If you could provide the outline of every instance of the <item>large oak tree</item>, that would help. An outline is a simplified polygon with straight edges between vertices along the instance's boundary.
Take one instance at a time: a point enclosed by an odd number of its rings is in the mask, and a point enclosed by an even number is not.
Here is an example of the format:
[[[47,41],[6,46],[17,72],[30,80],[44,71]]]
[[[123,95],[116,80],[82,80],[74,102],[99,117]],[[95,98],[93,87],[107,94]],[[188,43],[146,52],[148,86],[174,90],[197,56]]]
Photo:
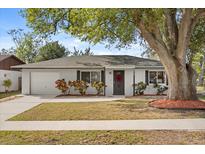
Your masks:
[[[192,37],[195,31],[196,27],[205,16],[205,9],[194,9],[188,8],[190,9],[27,9],[23,11],[23,14],[27,20],[29,26],[33,28],[36,33],[47,35],[54,34],[62,31],[78,37],[84,41],[89,41],[93,43],[105,42],[109,45],[113,44],[120,48],[126,47],[132,44],[135,44],[140,42],[146,45],[157,53],[163,65],[168,76],[169,88],[168,99],[186,100],[197,99],[196,95],[195,80],[196,82],[195,73],[192,67],[192,63],[193,51],[190,47]],[[199,34],[197,37],[201,37]]]

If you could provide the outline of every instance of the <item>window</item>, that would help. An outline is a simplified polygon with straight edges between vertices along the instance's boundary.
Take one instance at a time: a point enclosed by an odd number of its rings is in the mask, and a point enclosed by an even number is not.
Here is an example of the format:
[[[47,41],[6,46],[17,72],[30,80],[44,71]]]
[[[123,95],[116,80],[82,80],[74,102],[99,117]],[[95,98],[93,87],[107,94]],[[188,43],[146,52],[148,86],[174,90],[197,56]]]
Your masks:
[[[157,72],[153,71],[150,71],[149,76],[150,77],[149,80],[150,83],[156,83],[157,81]]]
[[[81,80],[86,81],[84,82],[90,83],[90,72],[81,72]]]
[[[160,83],[165,83],[165,73],[162,71],[150,71],[149,74],[149,83],[153,83],[151,84],[157,83],[162,84]]]
[[[94,72],[96,71],[91,72],[85,71],[86,72],[82,71],[81,74],[81,80],[82,80],[88,83],[91,83],[95,81],[100,81],[100,72]]]
[[[164,73],[165,72],[162,71],[158,72],[158,76],[157,81],[159,83],[164,83],[165,79],[164,81]]]
[[[100,72],[91,72],[91,82],[98,81],[100,81]]]

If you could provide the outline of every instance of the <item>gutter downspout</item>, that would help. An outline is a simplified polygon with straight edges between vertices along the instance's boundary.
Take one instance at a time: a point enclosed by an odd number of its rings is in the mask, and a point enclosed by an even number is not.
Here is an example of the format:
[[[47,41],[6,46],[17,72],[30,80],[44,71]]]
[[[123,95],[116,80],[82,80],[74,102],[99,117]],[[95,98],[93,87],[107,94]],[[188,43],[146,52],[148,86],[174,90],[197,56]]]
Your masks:
[[[104,84],[106,85],[106,75],[105,66],[104,69]],[[105,85],[104,88],[104,96],[106,96],[106,87]]]
[[[133,71],[133,96],[135,96],[135,68]]]

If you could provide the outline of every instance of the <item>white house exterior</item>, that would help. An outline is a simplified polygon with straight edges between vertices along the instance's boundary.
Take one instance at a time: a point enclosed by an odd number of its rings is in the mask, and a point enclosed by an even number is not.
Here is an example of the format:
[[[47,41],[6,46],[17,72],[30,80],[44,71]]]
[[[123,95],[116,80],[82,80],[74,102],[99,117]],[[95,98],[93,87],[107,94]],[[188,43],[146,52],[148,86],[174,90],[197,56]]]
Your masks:
[[[108,55],[106,56],[74,56],[56,59],[37,63],[21,65],[12,67],[15,68],[22,69],[22,93],[25,94],[39,95],[46,94],[53,94],[57,95],[61,92],[55,88],[55,81],[59,79],[64,79],[67,81],[72,80],[83,80],[91,83],[94,81],[103,81],[107,86],[104,91],[104,95],[107,96],[119,95],[132,96],[134,95],[134,83],[142,82],[147,83],[147,89],[145,90],[145,94],[156,94],[156,89],[153,88],[153,81],[151,80],[156,80],[160,84],[166,84],[166,78],[163,67],[159,61],[136,57],[123,55],[119,56]],[[89,94],[96,94],[96,90],[90,86],[85,93]],[[72,88],[70,94],[77,94],[79,93]]]
[[[10,66],[17,66],[15,65],[25,64],[25,63],[13,55],[0,55],[0,92],[5,92],[5,87],[2,85],[4,80],[10,79],[12,83],[10,89],[9,87],[9,91],[16,91],[21,89],[21,72],[16,70],[11,70]]]
[[[21,87],[20,83],[21,77],[21,72],[17,71],[4,70],[0,70],[0,92],[5,92],[5,87],[3,87],[3,84],[2,86],[4,80],[9,79],[11,80],[12,84],[10,88],[9,87],[9,91],[16,91],[20,89]]]

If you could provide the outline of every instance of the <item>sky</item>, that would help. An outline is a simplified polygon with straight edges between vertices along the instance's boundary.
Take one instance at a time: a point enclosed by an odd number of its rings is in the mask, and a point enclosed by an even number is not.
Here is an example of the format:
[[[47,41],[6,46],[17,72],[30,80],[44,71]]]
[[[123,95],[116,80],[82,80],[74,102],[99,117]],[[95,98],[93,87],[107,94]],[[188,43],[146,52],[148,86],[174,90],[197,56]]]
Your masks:
[[[139,45],[134,45],[128,49],[120,49],[120,50],[114,47],[109,48],[105,48],[104,44],[100,44],[92,45],[87,42],[83,42],[79,40],[79,39],[64,33],[60,33],[53,37],[52,36],[52,40],[56,40],[58,41],[67,48],[72,51],[74,46],[78,49],[83,50],[87,48],[88,47],[90,47],[92,52],[97,55],[126,55],[141,56],[141,54],[143,50]],[[20,9],[6,9],[0,8],[0,50],[3,48],[7,49],[14,46],[14,44],[11,38],[7,33],[9,30],[14,29],[19,29],[17,28],[23,29],[26,31],[31,31],[33,30],[26,26],[26,21],[19,13]]]

